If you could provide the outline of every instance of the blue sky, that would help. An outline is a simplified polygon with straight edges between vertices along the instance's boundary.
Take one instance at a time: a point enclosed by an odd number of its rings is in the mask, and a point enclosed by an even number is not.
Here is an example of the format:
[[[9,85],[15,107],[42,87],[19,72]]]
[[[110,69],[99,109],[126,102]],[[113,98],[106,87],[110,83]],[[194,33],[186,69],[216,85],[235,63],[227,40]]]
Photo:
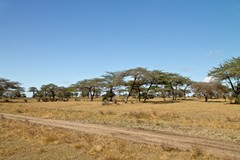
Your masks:
[[[107,71],[119,71],[136,67],[144,67],[150,69],[157,69],[165,71],[178,73],[191,78],[192,80],[201,81],[206,77],[209,70],[223,61],[240,55],[240,0],[139,0],[33,0],[0,0],[0,55],[1,59],[0,68],[0,77],[21,82],[23,87],[27,88],[31,86],[39,87],[44,84],[54,83],[60,86],[67,86],[82,79],[99,77]]]

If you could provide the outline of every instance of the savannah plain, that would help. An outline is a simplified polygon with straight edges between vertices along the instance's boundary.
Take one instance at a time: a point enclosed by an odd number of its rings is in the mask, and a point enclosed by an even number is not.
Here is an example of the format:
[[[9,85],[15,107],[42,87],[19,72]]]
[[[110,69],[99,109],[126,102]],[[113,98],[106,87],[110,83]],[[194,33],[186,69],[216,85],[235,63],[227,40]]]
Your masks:
[[[1,59],[0,68],[0,160],[240,160],[240,29],[240,0],[224,1],[180,1],[154,0],[150,1],[104,0],[89,1],[85,0],[72,1],[60,0],[53,1],[29,0],[0,0],[0,55]]]
[[[27,103],[22,100],[17,100],[11,103],[0,103],[0,114],[5,113],[35,117],[46,119],[63,120],[80,123],[89,124],[98,124],[106,126],[112,126],[131,129],[136,129],[136,131],[149,131],[153,133],[163,133],[167,135],[177,135],[214,140],[224,143],[230,143],[236,145],[240,145],[240,110],[239,105],[230,104],[228,101],[221,100],[205,102],[203,99],[190,99],[173,101],[169,99],[166,101],[157,98],[146,102],[147,103],[138,102],[134,99],[130,99],[128,103],[124,103],[119,100],[117,104],[109,103],[103,106],[100,99],[92,102],[86,99],[82,99],[78,101],[71,100],[67,102],[38,102],[34,99],[28,99]],[[145,143],[118,138],[114,136],[105,136],[97,134],[92,134],[56,127],[31,123],[26,120],[12,120],[5,118],[2,114],[0,122],[0,159],[92,159],[114,160],[129,159],[147,159],[151,160],[164,159],[238,159],[237,156],[229,156],[222,153],[221,155],[210,152],[204,147],[196,143],[196,145],[192,144],[188,150],[183,150],[174,145],[174,141],[167,143],[158,144],[150,143]]]

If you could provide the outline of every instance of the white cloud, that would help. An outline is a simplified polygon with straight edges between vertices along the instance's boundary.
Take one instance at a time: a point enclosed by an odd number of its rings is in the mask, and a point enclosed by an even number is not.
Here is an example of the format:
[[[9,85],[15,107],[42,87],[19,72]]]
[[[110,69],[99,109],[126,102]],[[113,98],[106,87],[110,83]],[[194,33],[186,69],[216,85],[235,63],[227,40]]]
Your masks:
[[[210,82],[214,81],[212,77],[205,77],[203,80],[203,82]]]
[[[224,54],[224,52],[216,50],[212,50],[208,52],[206,56],[208,57],[212,56],[216,56]]]
[[[211,56],[212,56],[218,53],[218,51],[214,50],[210,50],[212,51],[209,51],[207,55],[208,57]]]
[[[212,56],[214,52],[212,51],[211,51],[206,55],[208,56]]]

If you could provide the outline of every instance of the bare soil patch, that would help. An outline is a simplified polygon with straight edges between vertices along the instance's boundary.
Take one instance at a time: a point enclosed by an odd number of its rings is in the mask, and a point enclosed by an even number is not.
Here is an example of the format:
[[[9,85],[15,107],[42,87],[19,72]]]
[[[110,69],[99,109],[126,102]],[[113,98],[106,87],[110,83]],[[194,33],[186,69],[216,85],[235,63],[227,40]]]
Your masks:
[[[184,159],[188,160],[196,159],[200,160],[204,159],[209,160],[218,160],[222,159],[206,153],[197,147],[192,151],[181,151],[172,147],[170,144],[162,144],[161,146],[150,144],[138,143],[119,139],[112,137],[107,137],[94,134],[90,134],[48,126],[41,125],[24,120],[25,121],[8,120],[10,119],[0,118],[0,160],[9,160],[13,159],[26,160],[51,159],[63,160],[67,159],[82,160],[144,160],[157,160],[161,159],[164,160],[171,159],[175,160]]]

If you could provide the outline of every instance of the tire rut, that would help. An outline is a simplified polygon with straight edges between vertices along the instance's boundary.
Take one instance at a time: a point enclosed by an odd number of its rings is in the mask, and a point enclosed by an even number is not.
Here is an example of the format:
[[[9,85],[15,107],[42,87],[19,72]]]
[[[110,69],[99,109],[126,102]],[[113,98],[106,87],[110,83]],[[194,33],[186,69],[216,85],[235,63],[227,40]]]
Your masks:
[[[90,124],[60,120],[48,119],[39,118],[27,116],[18,115],[2,113],[0,115],[5,118],[8,119],[26,121],[32,123],[43,125],[73,130],[78,131],[83,133],[94,134],[111,137],[114,137],[135,142],[159,145],[161,146],[166,145],[173,148],[187,151],[192,150],[198,148],[204,150],[204,152],[217,155],[221,157],[225,157],[233,159],[240,159],[240,145],[235,144],[233,143],[214,140],[203,138],[199,138],[181,135],[177,135],[166,133],[158,133],[154,132],[135,129],[131,129],[120,127],[109,126],[97,124]]]

